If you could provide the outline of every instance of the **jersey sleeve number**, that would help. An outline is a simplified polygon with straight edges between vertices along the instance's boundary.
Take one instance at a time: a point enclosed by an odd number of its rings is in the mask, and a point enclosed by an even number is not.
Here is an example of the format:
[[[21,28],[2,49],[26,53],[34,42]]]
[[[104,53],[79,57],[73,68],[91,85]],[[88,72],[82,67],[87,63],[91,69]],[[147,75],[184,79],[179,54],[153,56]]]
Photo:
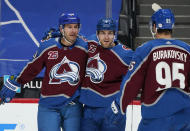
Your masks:
[[[184,74],[179,72],[179,70],[184,70],[184,64],[180,63],[172,63],[172,70],[171,70],[169,65],[165,62],[159,62],[156,66],[155,70],[156,74],[156,79],[157,83],[159,83],[161,85],[165,85],[165,87],[164,88],[160,88],[160,86],[156,91],[166,90],[165,89],[173,87],[172,86],[172,82],[176,80],[179,80],[180,82],[180,88],[183,89],[185,88],[185,78]],[[164,74],[163,75],[163,70],[166,73]]]

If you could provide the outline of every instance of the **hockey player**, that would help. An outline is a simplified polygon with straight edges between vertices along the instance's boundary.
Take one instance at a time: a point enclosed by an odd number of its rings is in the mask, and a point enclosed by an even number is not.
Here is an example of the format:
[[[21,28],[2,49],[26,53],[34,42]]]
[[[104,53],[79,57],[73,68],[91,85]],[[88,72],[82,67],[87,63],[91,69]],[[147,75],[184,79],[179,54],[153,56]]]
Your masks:
[[[59,19],[59,31],[61,32],[61,36],[57,42],[55,39],[50,40],[41,45],[37,53],[32,61],[28,63],[19,75],[13,80],[8,79],[5,83],[0,93],[1,101],[5,103],[10,102],[13,97],[14,97],[16,89],[20,87],[20,84],[24,84],[30,81],[45,67],[45,72],[42,84],[41,92],[41,96],[39,101],[38,114],[38,131],[61,131],[61,126],[64,131],[80,131],[81,105],[78,101],[79,91],[79,86],[84,77],[85,73],[85,68],[87,60],[87,43],[77,37],[79,32],[80,24],[80,19],[76,14],[72,13],[67,13],[61,15]]]
[[[84,104],[84,109],[83,116],[81,122],[81,131],[124,131],[125,129],[126,120],[125,115],[119,114],[116,115],[116,119],[111,119],[113,120],[108,119],[110,115],[115,117],[115,115],[110,114],[111,106],[111,102],[115,99],[117,95],[120,90],[120,86],[122,79],[123,75],[125,75],[128,70],[128,66],[132,57],[132,50],[114,40],[116,31],[116,24],[114,20],[110,18],[103,18],[98,21],[97,26],[97,34],[89,38],[88,39],[88,58],[86,70],[86,75],[84,81],[82,82],[81,93],[79,101]]]
[[[148,41],[141,46],[137,48],[133,56],[128,73],[124,78],[121,85],[122,93],[121,91],[120,105],[122,114],[124,114],[128,105],[138,94],[140,89],[142,89],[141,94],[141,103],[142,101],[141,111],[142,119],[138,127],[138,131],[182,131],[190,131],[190,95],[189,97],[190,89],[189,90],[190,82],[190,46],[186,43],[182,41],[178,40],[172,39],[172,30],[174,26],[174,15],[170,9],[158,9],[152,16],[150,21],[151,31],[156,39]]]

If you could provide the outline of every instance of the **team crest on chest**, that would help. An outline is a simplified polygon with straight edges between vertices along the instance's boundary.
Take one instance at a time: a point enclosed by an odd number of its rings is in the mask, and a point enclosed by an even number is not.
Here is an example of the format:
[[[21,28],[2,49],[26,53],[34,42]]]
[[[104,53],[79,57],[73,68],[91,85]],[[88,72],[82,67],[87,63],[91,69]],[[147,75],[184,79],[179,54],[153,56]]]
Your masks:
[[[104,73],[106,72],[107,68],[107,66],[105,62],[100,58],[99,53],[94,56],[88,59],[86,71],[86,76],[89,76],[91,81],[94,83],[99,83],[103,81],[104,77]]]
[[[79,81],[79,73],[80,69],[79,64],[73,61],[71,61],[65,56],[60,63],[56,64],[51,70],[49,75],[50,77],[49,85],[50,84],[60,84],[64,82],[68,82],[71,85],[77,85]]]

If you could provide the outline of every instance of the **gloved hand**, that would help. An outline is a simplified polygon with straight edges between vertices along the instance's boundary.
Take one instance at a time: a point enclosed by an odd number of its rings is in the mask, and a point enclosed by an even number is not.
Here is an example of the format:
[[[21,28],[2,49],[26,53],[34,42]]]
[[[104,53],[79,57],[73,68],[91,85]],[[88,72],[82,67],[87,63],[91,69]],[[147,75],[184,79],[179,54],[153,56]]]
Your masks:
[[[114,125],[120,128],[122,130],[120,131],[125,130],[126,119],[126,115],[121,114],[120,108],[118,103],[115,101],[113,101],[110,108],[109,106],[105,113],[105,120],[107,124]]]
[[[43,37],[41,41],[42,42],[47,41],[52,38],[60,37],[61,35],[60,31],[55,29],[56,28],[50,28],[49,30],[45,32]]]
[[[17,90],[20,86],[20,84],[18,84],[15,80],[11,80],[10,78],[8,79],[4,82],[4,84],[0,92],[0,96],[1,100],[0,104],[6,103],[10,102],[15,95]]]

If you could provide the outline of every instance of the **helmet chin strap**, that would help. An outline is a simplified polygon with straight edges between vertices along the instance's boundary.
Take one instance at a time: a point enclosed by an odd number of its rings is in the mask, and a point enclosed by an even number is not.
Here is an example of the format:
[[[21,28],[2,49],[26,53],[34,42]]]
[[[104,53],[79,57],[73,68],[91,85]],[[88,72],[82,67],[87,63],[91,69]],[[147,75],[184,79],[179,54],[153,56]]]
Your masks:
[[[96,36],[98,40],[98,43],[101,45],[98,35],[97,30],[96,32]]]
[[[65,37],[64,28],[63,30],[62,28],[63,32],[61,32],[62,36],[63,39],[64,37],[64,40],[68,43],[72,45],[72,44],[74,44]],[[79,34],[76,36],[79,37]],[[80,33],[80,29],[79,27],[79,31]],[[81,25],[80,24],[80,26],[81,26]]]
[[[64,30],[63,28],[62,37],[63,39],[64,37],[64,40],[68,43],[72,45],[73,43],[66,38],[64,34]]]
[[[157,28],[155,28],[155,33],[152,28],[150,29],[152,36],[154,40],[157,32]]]

